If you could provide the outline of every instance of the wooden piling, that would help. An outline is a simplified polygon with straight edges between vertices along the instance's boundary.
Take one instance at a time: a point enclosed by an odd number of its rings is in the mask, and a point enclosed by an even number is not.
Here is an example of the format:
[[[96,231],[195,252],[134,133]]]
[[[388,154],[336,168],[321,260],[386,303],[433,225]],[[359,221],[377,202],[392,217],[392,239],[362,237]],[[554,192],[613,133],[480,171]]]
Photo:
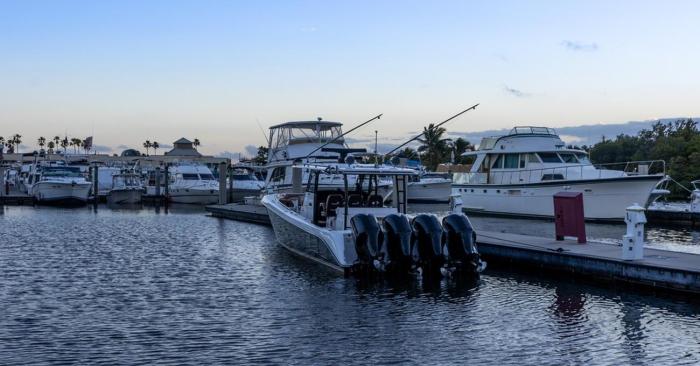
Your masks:
[[[233,192],[234,186],[234,180],[233,178],[234,174],[234,170],[232,166],[228,166],[228,176],[229,180],[228,185],[228,202],[231,203],[234,201],[234,190]]]
[[[156,166],[158,167],[155,167],[154,175],[155,185],[155,197],[157,203],[161,198],[161,170],[160,166]]]
[[[98,170],[99,168],[96,162],[93,166],[93,205],[97,206],[99,198],[99,187]]]
[[[169,163],[165,163],[164,180],[164,194],[165,202],[168,203],[169,199]]]
[[[219,204],[224,204],[228,203],[227,200],[227,186],[226,182],[227,174],[227,162],[223,162],[219,164],[218,168],[219,182]]]

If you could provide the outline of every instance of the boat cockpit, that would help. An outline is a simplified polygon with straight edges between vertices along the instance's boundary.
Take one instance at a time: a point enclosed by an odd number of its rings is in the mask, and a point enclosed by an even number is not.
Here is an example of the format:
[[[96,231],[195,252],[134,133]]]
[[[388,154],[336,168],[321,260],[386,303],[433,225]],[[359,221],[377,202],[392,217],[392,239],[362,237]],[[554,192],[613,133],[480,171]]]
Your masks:
[[[350,218],[358,214],[371,214],[378,218],[397,213],[405,214],[407,205],[406,188],[409,178],[417,174],[416,170],[366,164],[345,164],[334,166],[314,166],[306,165],[293,167],[293,180],[298,180],[294,186],[300,187],[294,192],[300,192],[301,182],[301,177],[306,175],[305,193],[289,193],[280,196],[280,202],[297,211],[316,226],[337,230],[348,230]],[[340,175],[344,183],[344,189],[329,190],[320,188],[320,177],[327,175]],[[388,177],[393,177],[392,206],[386,206],[384,197],[380,193],[380,188]]]

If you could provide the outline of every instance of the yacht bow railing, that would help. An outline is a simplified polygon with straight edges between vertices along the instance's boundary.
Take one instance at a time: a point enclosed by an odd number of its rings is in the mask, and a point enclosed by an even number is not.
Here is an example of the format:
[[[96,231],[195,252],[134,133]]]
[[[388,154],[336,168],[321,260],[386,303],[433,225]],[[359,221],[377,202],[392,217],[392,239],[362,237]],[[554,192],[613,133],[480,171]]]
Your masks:
[[[499,170],[488,173],[484,172],[474,173],[455,173],[453,177],[453,184],[490,184],[499,185],[533,183],[548,181],[567,181],[610,178],[628,176],[665,175],[666,169],[664,160],[654,160],[652,161],[635,161],[619,163],[599,164],[582,164],[521,170]]]

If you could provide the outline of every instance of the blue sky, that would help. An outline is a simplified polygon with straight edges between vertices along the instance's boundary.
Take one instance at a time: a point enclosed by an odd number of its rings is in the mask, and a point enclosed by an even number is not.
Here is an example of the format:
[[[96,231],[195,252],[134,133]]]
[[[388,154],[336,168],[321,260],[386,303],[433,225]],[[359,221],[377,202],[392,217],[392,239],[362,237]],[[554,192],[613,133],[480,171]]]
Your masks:
[[[205,153],[245,151],[245,146],[265,143],[257,123],[265,127],[283,121],[321,117],[353,124],[384,112],[383,120],[356,134],[357,139],[372,135],[376,128],[384,139],[402,136],[480,101],[481,107],[448,126],[453,131],[465,132],[508,128],[518,123],[556,127],[697,115],[700,83],[697,16],[700,12],[700,2],[586,1],[486,1],[355,1],[351,2],[301,1],[4,1],[0,1],[0,135],[23,134],[28,145],[39,137],[66,133],[83,137],[95,133],[95,144],[109,146],[137,146],[146,139],[169,143],[182,136],[201,139]]]

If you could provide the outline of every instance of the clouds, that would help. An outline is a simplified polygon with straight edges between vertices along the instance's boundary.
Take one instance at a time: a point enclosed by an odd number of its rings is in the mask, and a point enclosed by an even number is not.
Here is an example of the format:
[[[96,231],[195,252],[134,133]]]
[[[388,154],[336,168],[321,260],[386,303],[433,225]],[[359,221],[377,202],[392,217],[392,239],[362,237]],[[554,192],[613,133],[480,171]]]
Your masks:
[[[104,145],[93,145],[92,147],[92,151],[100,153],[109,153],[113,151],[112,147]]]
[[[504,85],[503,90],[507,93],[513,96],[520,98],[530,97],[532,93],[525,92],[521,90],[509,87],[510,86]]]
[[[561,42],[561,45],[567,49],[572,51],[585,52],[592,52],[598,50],[598,45],[595,43],[586,43],[578,41],[565,40]]]

